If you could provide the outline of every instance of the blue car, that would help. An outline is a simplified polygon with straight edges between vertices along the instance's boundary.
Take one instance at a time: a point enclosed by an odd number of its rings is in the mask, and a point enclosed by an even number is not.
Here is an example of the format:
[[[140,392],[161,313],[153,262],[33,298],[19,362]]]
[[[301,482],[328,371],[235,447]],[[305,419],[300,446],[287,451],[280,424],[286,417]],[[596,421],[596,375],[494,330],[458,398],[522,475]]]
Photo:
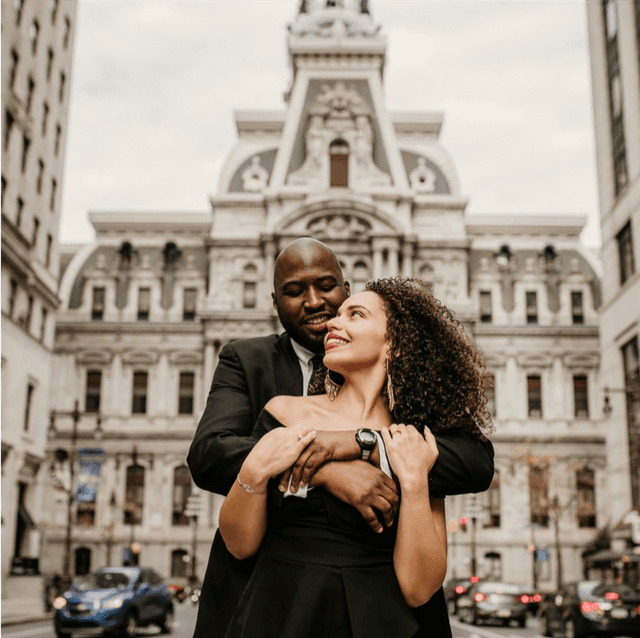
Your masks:
[[[153,624],[158,625],[163,633],[170,633],[172,629],[174,611],[171,593],[159,574],[153,570],[135,567],[101,568],[81,578],[66,592],[54,601],[55,612],[54,625],[57,638],[68,638],[75,631],[84,633],[115,633],[131,638],[137,634],[138,627]]]

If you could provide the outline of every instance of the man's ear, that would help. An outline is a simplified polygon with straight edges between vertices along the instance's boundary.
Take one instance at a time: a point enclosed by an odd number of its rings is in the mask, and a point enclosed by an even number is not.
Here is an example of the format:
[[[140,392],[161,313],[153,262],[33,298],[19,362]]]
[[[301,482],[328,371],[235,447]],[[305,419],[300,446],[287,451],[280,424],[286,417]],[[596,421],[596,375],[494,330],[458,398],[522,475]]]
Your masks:
[[[275,292],[272,292],[271,294],[273,306],[276,310],[278,310],[276,296]]]
[[[344,283],[344,287],[346,291],[348,298],[351,294],[351,290],[350,285],[348,281],[345,281]]]

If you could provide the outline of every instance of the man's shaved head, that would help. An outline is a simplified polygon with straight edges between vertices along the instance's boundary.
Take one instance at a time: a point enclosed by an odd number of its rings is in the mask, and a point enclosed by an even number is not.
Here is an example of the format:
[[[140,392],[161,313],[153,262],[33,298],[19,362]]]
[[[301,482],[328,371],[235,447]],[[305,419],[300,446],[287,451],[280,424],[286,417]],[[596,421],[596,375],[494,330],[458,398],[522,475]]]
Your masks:
[[[327,331],[326,322],[335,316],[337,310],[350,293],[349,284],[345,282],[341,268],[335,255],[326,245],[312,238],[306,237],[294,241],[281,252],[276,261],[274,269],[274,283],[273,304],[278,313],[282,325],[294,341],[315,353],[324,352],[324,337]]]
[[[293,266],[323,262],[328,265],[331,264],[335,271],[336,278],[342,286],[344,283],[343,274],[338,260],[335,255],[325,244],[311,237],[302,237],[294,241],[281,251],[275,262],[274,271],[274,289],[277,295],[278,287],[282,285],[284,279]]]

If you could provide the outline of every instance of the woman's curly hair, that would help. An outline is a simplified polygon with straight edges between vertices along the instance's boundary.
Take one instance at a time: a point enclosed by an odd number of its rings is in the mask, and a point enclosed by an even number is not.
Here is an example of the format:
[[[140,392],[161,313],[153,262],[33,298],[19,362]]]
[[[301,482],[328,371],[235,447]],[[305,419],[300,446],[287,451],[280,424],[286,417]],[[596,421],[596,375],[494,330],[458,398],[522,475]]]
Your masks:
[[[417,279],[388,278],[367,283],[366,288],[382,297],[387,317],[387,338],[390,349],[387,365],[395,401],[392,416],[396,422],[411,424],[421,429],[426,425],[436,434],[446,429],[458,429],[482,439],[494,430],[490,415],[485,408],[486,398],[484,393],[492,384],[483,356],[466,334],[462,326],[452,312],[425,290],[429,285]],[[388,400],[386,383],[382,391]]]

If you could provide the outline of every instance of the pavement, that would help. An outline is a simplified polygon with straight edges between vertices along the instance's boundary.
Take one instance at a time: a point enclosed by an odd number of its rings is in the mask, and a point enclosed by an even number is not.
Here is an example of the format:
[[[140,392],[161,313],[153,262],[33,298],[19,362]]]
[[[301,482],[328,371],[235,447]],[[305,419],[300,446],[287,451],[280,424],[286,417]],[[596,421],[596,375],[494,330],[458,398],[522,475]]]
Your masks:
[[[42,603],[33,599],[16,599],[2,598],[1,615],[1,621],[0,623],[2,627],[16,625],[32,623],[52,620],[54,615],[53,611],[49,612],[44,612]]]

